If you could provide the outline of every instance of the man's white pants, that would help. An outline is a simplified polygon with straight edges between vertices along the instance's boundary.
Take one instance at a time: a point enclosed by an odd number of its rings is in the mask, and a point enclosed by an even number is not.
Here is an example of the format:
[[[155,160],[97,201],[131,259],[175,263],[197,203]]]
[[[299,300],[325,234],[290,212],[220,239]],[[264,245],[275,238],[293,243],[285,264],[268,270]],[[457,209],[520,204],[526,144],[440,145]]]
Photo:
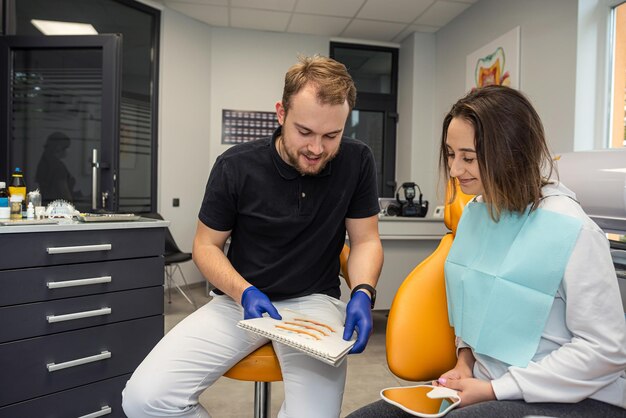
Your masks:
[[[267,339],[237,327],[236,323],[243,318],[243,308],[227,296],[215,296],[211,301],[187,317],[165,335],[132,375],[123,392],[123,410],[129,418],[152,417],[180,417],[209,418],[209,413],[197,402],[200,394],[240,360],[256,349],[267,343]],[[347,365],[345,361],[338,367],[333,367],[282,344],[272,343],[281,365],[285,391],[285,400],[278,414],[278,418],[339,418],[345,382]],[[316,294],[273,303],[278,310],[287,308],[315,316],[323,320],[345,322],[345,303],[325,295]]]

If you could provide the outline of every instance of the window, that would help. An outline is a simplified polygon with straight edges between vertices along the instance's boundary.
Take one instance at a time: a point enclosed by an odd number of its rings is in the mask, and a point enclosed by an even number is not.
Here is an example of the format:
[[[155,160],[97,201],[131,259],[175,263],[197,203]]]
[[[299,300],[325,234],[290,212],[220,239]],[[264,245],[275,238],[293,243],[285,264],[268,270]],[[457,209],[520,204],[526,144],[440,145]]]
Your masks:
[[[8,82],[0,84],[0,123],[6,128],[0,132],[0,173],[9,173],[14,166],[22,169],[27,190],[39,189],[44,205],[59,198],[71,202],[82,212],[101,209],[113,210],[117,208],[117,200],[109,198],[115,196],[116,150],[119,107],[119,70],[121,38],[117,33],[93,36],[0,36],[0,79]],[[95,174],[91,164],[95,154],[101,168]],[[107,197],[104,203],[98,197],[103,195]]]
[[[115,210],[123,212],[156,212],[157,170],[157,132],[159,39],[160,11],[133,0],[5,0],[4,11],[8,11],[3,32],[8,35],[43,36],[41,30],[34,25],[33,19],[46,21],[88,24],[99,34],[121,34],[122,44],[121,92],[119,118],[119,131],[115,136],[116,143],[111,145],[116,151],[116,173]]]
[[[609,145],[612,149],[626,146],[626,3],[623,3],[614,8],[613,35],[613,69],[612,92],[610,141]]]
[[[354,81],[357,89],[357,100],[354,108],[346,123],[344,134],[349,137],[358,139],[369,145],[373,152],[377,168],[378,190],[379,196],[386,197],[394,197],[395,187],[396,132],[397,116],[398,49],[394,48],[332,42],[330,46],[330,56],[346,66]]]

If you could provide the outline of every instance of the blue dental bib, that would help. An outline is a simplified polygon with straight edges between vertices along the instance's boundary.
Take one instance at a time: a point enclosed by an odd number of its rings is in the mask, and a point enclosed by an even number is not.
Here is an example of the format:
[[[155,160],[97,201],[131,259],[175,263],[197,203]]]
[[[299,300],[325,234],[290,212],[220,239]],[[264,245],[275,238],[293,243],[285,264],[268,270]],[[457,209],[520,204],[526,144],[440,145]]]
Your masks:
[[[537,209],[531,212],[528,208],[522,215],[503,211],[498,222],[493,221],[485,204],[481,202],[470,202],[463,211],[454,241],[445,264],[445,276],[449,318],[457,336],[461,338],[477,352],[515,366],[526,367],[535,354],[556,294],[582,225],[578,219],[547,210]]]

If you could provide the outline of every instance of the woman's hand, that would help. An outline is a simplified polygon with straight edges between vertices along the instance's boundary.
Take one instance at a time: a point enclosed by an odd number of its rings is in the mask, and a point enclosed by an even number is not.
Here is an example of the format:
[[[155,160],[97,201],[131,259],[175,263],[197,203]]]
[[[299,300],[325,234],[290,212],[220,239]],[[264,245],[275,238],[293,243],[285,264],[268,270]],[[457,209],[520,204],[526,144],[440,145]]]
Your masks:
[[[447,379],[445,383],[442,383],[440,378],[440,385],[457,391],[461,400],[460,406],[466,406],[485,401],[494,400],[496,399],[491,383],[487,381],[474,378],[463,378],[459,379]]]
[[[452,369],[442,374],[438,380],[432,382],[432,386],[446,386],[446,382],[449,380],[457,380],[461,379],[472,378],[473,376],[472,370],[465,364],[457,363],[457,365]]]
[[[459,350],[457,362],[454,368],[441,375],[437,381],[433,381],[433,386],[445,386],[446,381],[450,379],[455,380],[469,378],[473,378],[473,371],[472,371],[475,360],[471,351],[469,348],[466,347]]]
[[[460,405],[465,406],[484,401],[496,399],[490,382],[473,378],[473,367],[475,360],[471,351],[469,348],[462,348],[459,350],[457,362],[454,368],[441,375],[438,380],[432,382],[433,386],[440,386],[449,388],[458,391],[461,401]]]

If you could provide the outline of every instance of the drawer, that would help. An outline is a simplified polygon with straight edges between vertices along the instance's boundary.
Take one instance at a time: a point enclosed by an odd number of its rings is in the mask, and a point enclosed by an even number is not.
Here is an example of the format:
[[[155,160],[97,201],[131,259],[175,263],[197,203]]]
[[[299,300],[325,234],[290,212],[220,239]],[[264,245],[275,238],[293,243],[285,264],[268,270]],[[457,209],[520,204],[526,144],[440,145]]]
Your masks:
[[[59,266],[4,270],[0,270],[0,307],[4,306],[94,294],[160,285],[164,283],[164,258],[159,256],[137,259],[90,263],[74,264]]]
[[[163,314],[163,285],[154,287],[79,297],[52,301],[11,306],[0,308],[0,343],[77,329],[108,324],[138,318]]]
[[[40,337],[15,342],[0,344],[0,401],[0,407],[18,402],[133,372],[163,335],[163,316],[157,316]]]
[[[121,393],[131,374],[121,376],[49,395],[18,403],[5,407],[0,407],[0,418],[78,418],[99,412],[103,418],[125,418],[121,405]],[[107,413],[109,407],[111,412]]]
[[[165,230],[161,228],[143,228],[141,229],[125,229],[47,232],[32,233],[0,234],[0,270],[5,269],[67,264],[84,262],[105,261],[162,255],[164,251],[164,240]]]

